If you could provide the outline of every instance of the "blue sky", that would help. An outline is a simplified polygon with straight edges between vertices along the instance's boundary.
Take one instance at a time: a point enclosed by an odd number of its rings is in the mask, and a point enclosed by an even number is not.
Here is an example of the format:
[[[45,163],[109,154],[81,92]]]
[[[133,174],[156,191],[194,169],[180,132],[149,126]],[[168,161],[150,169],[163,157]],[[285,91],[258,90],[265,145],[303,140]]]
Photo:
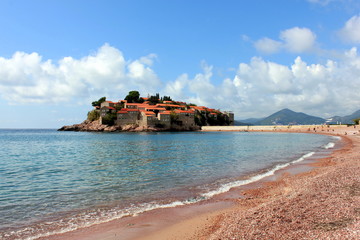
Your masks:
[[[357,51],[360,44],[360,2],[352,0],[274,0],[213,1],[163,0],[101,1],[35,0],[31,1],[1,0],[0,8],[0,110],[3,114],[0,120],[0,128],[57,128],[63,125],[78,123],[85,119],[93,101],[105,95],[110,100],[116,101],[124,98],[130,90],[139,90],[143,96],[151,94],[169,95],[176,99],[223,110],[233,110],[237,119],[266,116],[283,108],[288,108],[322,117],[337,115],[346,115],[360,109],[358,89],[360,85],[360,58]]]

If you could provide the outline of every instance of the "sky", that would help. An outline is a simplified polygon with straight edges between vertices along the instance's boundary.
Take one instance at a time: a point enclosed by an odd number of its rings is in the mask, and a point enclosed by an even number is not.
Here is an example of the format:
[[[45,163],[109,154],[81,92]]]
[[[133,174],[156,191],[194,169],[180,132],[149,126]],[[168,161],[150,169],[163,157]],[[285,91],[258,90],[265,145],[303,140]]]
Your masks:
[[[360,109],[360,55],[358,51],[360,44],[360,2],[356,0],[196,0],[45,0],[0,0],[0,113],[0,128],[55,128],[81,122],[86,119],[87,112],[92,110],[91,102],[105,96],[112,101],[123,99],[129,91],[138,90],[144,97],[158,93],[175,99],[222,110],[233,110],[236,119],[267,116],[284,108],[325,118],[337,115],[344,116]]]

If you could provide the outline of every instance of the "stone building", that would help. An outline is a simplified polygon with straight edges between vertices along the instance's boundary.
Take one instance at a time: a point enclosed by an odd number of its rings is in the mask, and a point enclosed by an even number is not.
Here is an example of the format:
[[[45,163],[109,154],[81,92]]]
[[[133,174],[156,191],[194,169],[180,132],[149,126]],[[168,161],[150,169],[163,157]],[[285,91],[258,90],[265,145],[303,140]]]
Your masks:
[[[102,124],[102,118],[109,114],[116,113],[116,119],[114,119],[115,125],[119,126],[132,125],[136,125],[142,127],[152,127],[168,129],[173,128],[192,129],[196,129],[195,115],[202,114],[217,120],[217,115],[221,113],[219,110],[211,109],[201,106],[190,106],[182,102],[167,101],[151,106],[149,102],[139,103],[129,103],[125,100],[121,100],[118,102],[106,101],[102,103],[99,108],[96,109],[100,111],[100,121]],[[229,112],[223,112],[224,116],[227,116],[232,124],[233,126],[234,118],[234,114]]]

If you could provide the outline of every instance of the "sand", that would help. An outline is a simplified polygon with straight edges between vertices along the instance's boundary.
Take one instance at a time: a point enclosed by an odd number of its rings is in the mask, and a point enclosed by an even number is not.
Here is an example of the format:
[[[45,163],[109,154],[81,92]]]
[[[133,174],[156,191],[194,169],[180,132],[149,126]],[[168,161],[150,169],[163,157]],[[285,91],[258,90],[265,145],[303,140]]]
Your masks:
[[[290,168],[279,171],[275,176],[250,185],[235,189],[225,194],[220,195],[209,201],[188,206],[157,210],[148,212],[136,217],[126,218],[64,234],[53,236],[45,239],[137,239],[141,240],[168,239],[286,239],[360,239],[360,135],[357,128],[343,126],[337,128],[293,129],[282,129],[277,131],[285,131],[308,132],[343,136],[344,147],[333,152],[330,157],[319,160],[311,167],[298,165],[299,171]]]

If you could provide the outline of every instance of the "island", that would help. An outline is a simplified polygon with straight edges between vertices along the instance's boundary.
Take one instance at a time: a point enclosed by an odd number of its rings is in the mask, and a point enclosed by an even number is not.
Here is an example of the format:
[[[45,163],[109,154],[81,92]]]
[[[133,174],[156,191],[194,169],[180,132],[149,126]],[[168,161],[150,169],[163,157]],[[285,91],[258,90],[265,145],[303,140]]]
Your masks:
[[[170,96],[165,96],[161,97],[157,94],[153,96],[141,97],[139,91],[130,91],[128,95],[123,99],[116,102],[112,101],[107,101],[105,96],[96,101],[92,102],[93,110],[89,111],[86,120],[81,123],[68,126],[64,126],[58,131],[103,131],[107,132],[128,131],[140,132],[141,131],[193,131],[200,130],[202,126],[230,126],[234,125],[234,114],[230,111],[222,111],[190,103],[172,100]]]

